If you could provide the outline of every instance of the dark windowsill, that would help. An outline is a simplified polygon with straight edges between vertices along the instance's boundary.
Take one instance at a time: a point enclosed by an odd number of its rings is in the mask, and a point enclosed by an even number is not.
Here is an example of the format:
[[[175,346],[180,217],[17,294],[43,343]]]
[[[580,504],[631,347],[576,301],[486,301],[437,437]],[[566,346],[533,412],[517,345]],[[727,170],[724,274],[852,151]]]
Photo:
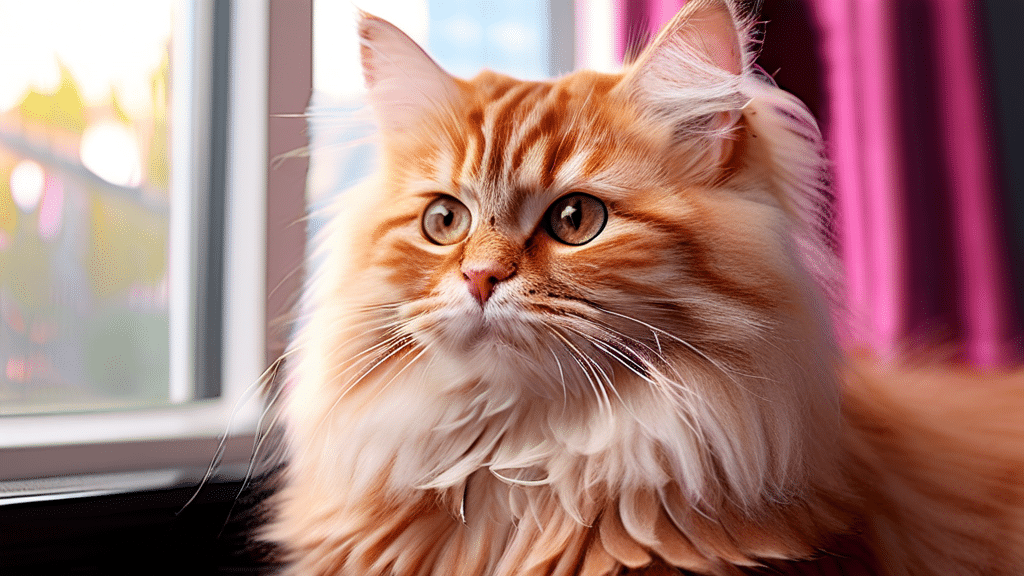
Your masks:
[[[41,502],[25,502],[0,506],[0,573],[7,575],[70,574],[76,575],[255,574],[269,573],[268,548],[251,539],[252,530],[259,523],[260,505],[267,491],[267,480],[262,478],[249,482],[244,490],[237,466],[234,471],[213,477],[197,494],[195,481],[171,487],[104,495],[67,497]],[[201,477],[205,470],[182,470],[181,477],[192,478]]]

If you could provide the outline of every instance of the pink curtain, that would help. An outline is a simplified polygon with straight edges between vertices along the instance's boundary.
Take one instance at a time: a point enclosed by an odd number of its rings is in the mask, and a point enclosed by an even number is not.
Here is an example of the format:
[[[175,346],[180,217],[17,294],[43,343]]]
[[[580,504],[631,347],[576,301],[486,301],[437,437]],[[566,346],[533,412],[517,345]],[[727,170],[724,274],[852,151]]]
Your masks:
[[[949,350],[977,367],[988,368],[1022,361],[1021,324],[1008,269],[997,155],[986,89],[984,39],[978,26],[980,7],[976,0],[765,0],[762,18],[767,20],[765,50],[759,62],[785,88],[804,98],[820,119],[833,165],[835,223],[847,279],[844,339],[850,347],[867,347],[886,358],[908,349],[950,345]],[[677,12],[686,0],[616,0],[619,56],[637,49]],[[773,50],[773,43],[782,44],[785,51]]]

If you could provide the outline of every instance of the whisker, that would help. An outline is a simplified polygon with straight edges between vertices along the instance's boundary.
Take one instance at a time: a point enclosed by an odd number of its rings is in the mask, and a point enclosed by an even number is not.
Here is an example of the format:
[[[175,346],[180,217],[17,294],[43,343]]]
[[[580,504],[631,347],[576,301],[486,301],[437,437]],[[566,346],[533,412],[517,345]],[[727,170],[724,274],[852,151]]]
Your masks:
[[[408,349],[415,342],[411,337],[406,342],[383,358],[349,385],[347,385],[338,398],[327,411],[314,430],[312,436],[314,436],[327,421],[329,416],[349,392],[386,360],[392,357],[400,351]],[[425,346],[416,357],[408,362],[389,380],[377,390],[373,397],[375,399],[399,377],[404,371],[429,350],[429,346]],[[413,353],[413,351],[407,351],[399,360],[403,360]]]
[[[408,345],[413,342],[412,336],[404,334],[397,334],[346,360],[353,364],[341,372],[339,376],[345,374],[357,366],[356,362],[362,359],[370,357],[372,351],[380,349],[387,349],[380,354],[373,356],[370,360],[360,366],[356,372],[362,372],[354,375],[342,385],[344,395],[363,378]],[[359,379],[353,382],[355,378]]]
[[[571,318],[579,320],[582,324],[588,328],[596,328],[612,336],[617,340],[623,340],[632,343],[645,349],[650,355],[666,365],[670,364],[667,358],[664,357],[659,341],[656,338],[657,349],[653,348],[644,341],[629,335],[604,322],[575,313],[568,312],[562,318]]]
[[[605,406],[602,402],[602,396],[607,404],[607,409],[610,416],[611,412],[610,400],[607,395],[602,386],[597,383],[591,376],[591,372],[588,366],[584,364],[582,360],[585,356],[570,340],[553,327],[548,326],[549,330],[559,339],[570,353],[570,357],[572,357],[580,367],[594,392],[599,411],[603,410]],[[596,377],[596,372],[593,376]]]
[[[659,373],[667,378],[664,383],[656,381],[654,382],[662,392],[667,393],[671,390],[663,384],[668,383],[674,384],[672,391],[679,393],[685,392],[688,396],[700,398],[695,392],[688,387],[681,384],[685,379],[679,372],[673,363],[642,341],[619,331],[608,325],[598,321],[585,318],[581,316],[576,316],[581,320],[610,334],[624,340],[631,341],[644,348],[649,352],[659,361],[660,365],[654,365],[641,354],[631,350],[635,357],[629,357],[630,361],[636,364],[643,363],[648,373]],[[620,342],[618,343],[629,350],[629,346]],[[670,370],[671,374],[665,374],[664,369]]]
[[[235,508],[236,503],[248,486],[252,478],[259,460],[258,454],[267,438],[271,437],[271,434],[280,418],[281,412],[275,410],[274,415],[265,430],[261,431],[263,419],[269,410],[269,406],[261,415],[260,422],[257,427],[257,433],[254,440],[253,448],[249,464],[240,487],[228,511],[222,530],[226,527]],[[275,400],[283,388],[282,386],[275,395]]]
[[[375,312],[383,310],[394,310],[402,305],[399,303],[384,303],[357,307],[333,320],[327,327],[327,329],[332,329],[339,326],[344,326],[349,329],[377,322],[385,322],[379,326],[365,331],[380,330],[394,326],[402,323],[402,320],[396,316],[381,318],[367,315],[363,317],[367,312]],[[335,346],[334,350],[340,349],[341,347],[364,334],[360,333],[347,340]]]
[[[568,328],[583,338],[591,345],[606,352],[611,358],[616,360],[625,367],[656,388],[661,388],[661,386],[647,375],[646,375],[629,364],[637,362],[625,355],[619,350],[613,346],[597,338],[586,334],[572,327]],[[646,427],[646,421],[638,416],[632,409],[630,405],[623,399],[614,383],[608,374],[595,363],[597,362],[591,359],[604,377],[608,387],[616,396],[623,407],[633,418],[637,422]]]
[[[769,402],[770,400],[757,394],[735,378],[735,375],[750,378],[772,381],[772,379],[765,376],[751,374],[747,374],[725,367],[689,342],[663,329],[657,327],[638,319],[619,313],[599,307],[595,305],[594,308],[602,312],[628,320],[635,322],[649,329],[655,334],[660,333],[678,342],[707,361],[725,375],[735,384],[741,387],[749,393]]]
[[[285,387],[280,385],[261,414],[256,427],[257,433],[254,443],[250,461],[250,465],[245,478],[247,482],[253,472],[258,459],[259,451],[265,439],[273,429],[279,418],[281,411],[277,410],[272,411],[274,415],[265,429],[262,425],[267,414],[271,412],[284,391]]]
[[[654,386],[659,386],[657,382],[651,379],[649,375],[645,373],[648,367],[639,365],[637,359],[625,354],[617,347],[596,337],[591,336],[570,327],[569,329],[587,339],[589,343],[607,353],[609,357],[613,358],[626,368],[646,382]]]
[[[373,398],[376,399],[382,393],[403,373],[420,358],[429,351],[430,347],[425,345],[420,352],[413,358],[409,361],[383,385],[382,385]],[[413,353],[411,351],[402,357],[404,359]]]
[[[198,496],[201,491],[210,480],[223,459],[227,440],[231,426],[242,407],[250,401],[259,390],[276,379],[281,366],[286,358],[291,355],[293,351],[285,351],[243,392],[235,403],[229,416],[224,433],[220,435],[217,448],[213,458],[203,477],[190,497],[176,514],[180,515]],[[275,393],[275,397],[283,389],[282,385]],[[259,421],[256,428],[259,430]]]
[[[604,381],[608,383],[608,387],[618,396],[620,401],[622,400],[614,386],[611,378],[598,362],[589,355],[581,351],[581,353],[592,365],[597,372],[603,377]],[[595,345],[598,341],[581,331],[571,327],[566,328],[570,330],[578,335],[585,340],[588,344]]]
[[[402,339],[410,337],[408,334],[394,330],[390,330],[384,333],[389,336],[377,343],[353,355],[344,358],[332,368],[336,368],[346,363],[352,363],[349,367],[342,371],[339,375],[345,374],[355,366],[355,362],[365,357],[382,348],[385,348]],[[350,343],[360,338],[366,338],[366,333],[351,337],[346,343]],[[330,352],[330,355],[335,354],[345,346],[339,345]]]
[[[331,326],[345,324],[345,328],[350,330],[370,324],[371,326],[358,331],[350,337],[334,346],[327,354],[332,356],[356,340],[363,338],[367,338],[370,333],[379,332],[383,333],[378,338],[387,337],[376,345],[346,360],[351,361],[392,341],[406,334],[402,330],[413,319],[405,320],[397,317],[391,318],[368,318],[361,321],[351,322],[351,316],[345,316],[332,323]],[[371,325],[375,322],[382,322],[376,326]]]
[[[328,416],[333,412],[349,392],[359,384],[377,368],[386,362],[391,358],[414,343],[414,339],[410,336],[400,345],[391,349],[381,356],[370,359],[367,363],[373,365],[356,375],[344,384],[341,392],[338,397],[327,410],[324,417],[318,423],[312,434],[314,437],[326,421]]]
[[[697,412],[696,402],[706,408],[710,408],[703,397],[687,386],[680,384],[683,378],[667,360],[659,356],[659,360],[676,375],[676,381],[669,378],[660,381],[650,377],[650,373],[664,374],[659,368],[653,365],[637,352],[632,351],[635,357],[624,355],[617,346],[630,347],[620,342],[612,343],[603,341],[599,337],[582,334],[593,345],[608,353],[610,357],[635,373],[671,402],[686,407],[680,413],[688,416],[684,420],[685,424],[698,439],[703,439],[703,432],[690,420],[689,415]],[[619,335],[624,339],[633,341],[653,352],[646,344],[597,321],[593,321],[581,316],[573,315],[571,316],[591,327],[596,328],[612,335]],[[642,361],[648,374],[637,371],[634,366]],[[580,333],[578,329],[566,327],[575,332]]]
[[[558,368],[561,386],[563,394],[563,409],[562,407],[563,415],[567,407],[568,399],[568,395],[563,368],[560,361],[552,348],[548,345],[548,349],[556,363]]]
[[[588,328],[595,328],[613,337],[614,342],[605,342],[613,347],[616,351],[621,352],[619,347],[626,348],[633,356],[628,358],[632,366],[626,366],[631,369],[637,368],[649,373],[656,372],[668,376],[663,370],[667,369],[674,375],[676,388],[682,386],[677,383],[685,380],[672,363],[660,353],[643,341],[622,332],[602,322],[575,314],[570,314],[561,319],[574,318]],[[630,348],[629,341],[642,348],[654,358],[659,361],[659,365],[655,365],[643,354]],[[653,381],[654,385],[664,393],[667,393],[665,384],[671,382],[671,378],[665,383]],[[694,394],[688,388],[684,388],[690,394]],[[648,376],[647,381],[652,382]]]
[[[705,436],[703,430],[692,421],[691,415],[695,413],[697,409],[689,399],[697,399],[701,404],[707,406],[703,398],[687,387],[674,383],[674,386],[668,387],[633,369],[628,363],[624,362],[622,358],[631,359],[622,355],[617,349],[598,339],[591,339],[592,344],[607,351],[611,357],[646,381],[651,384],[653,388],[667,398],[687,407],[679,412],[681,420],[699,442],[704,443]],[[640,418],[630,409],[628,404],[622,403],[637,422],[646,427],[646,420]]]
[[[416,318],[405,320],[393,320],[371,330],[384,330],[384,334],[389,336],[383,340],[355,354],[342,359],[341,364],[349,363],[349,366],[341,371],[337,376],[342,376],[355,370],[351,377],[342,384],[342,391],[313,431],[314,436],[324,424],[328,417],[337,407],[347,395],[354,388],[375,370],[414,342],[413,337],[402,329]],[[360,307],[364,310],[394,309],[402,305],[398,303],[389,303]],[[332,354],[336,353],[346,345],[359,338],[367,336],[365,331],[350,338],[332,350]],[[357,323],[353,326],[358,326],[364,323]]]
[[[665,330],[652,325],[643,321],[624,314],[618,313],[610,310],[595,306],[596,309],[602,312],[628,320],[635,322],[651,330],[654,335],[661,333],[673,340],[677,341],[715,366],[724,372],[729,372],[715,360],[693,345],[689,342]]]

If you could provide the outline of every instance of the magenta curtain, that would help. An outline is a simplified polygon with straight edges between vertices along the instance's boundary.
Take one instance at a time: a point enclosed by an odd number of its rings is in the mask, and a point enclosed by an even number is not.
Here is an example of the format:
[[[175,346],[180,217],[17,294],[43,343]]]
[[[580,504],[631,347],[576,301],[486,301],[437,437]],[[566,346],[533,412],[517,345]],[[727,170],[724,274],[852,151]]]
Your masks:
[[[821,122],[832,162],[835,226],[847,278],[842,338],[849,347],[867,347],[882,356],[936,347],[984,369],[1022,361],[1020,315],[1009,270],[1006,231],[994,135],[994,122],[988,102],[984,40],[977,0],[765,0],[762,16],[766,24],[765,52],[758,61],[783,86],[806,100]],[[619,56],[636,50],[676,13],[686,0],[616,0]]]

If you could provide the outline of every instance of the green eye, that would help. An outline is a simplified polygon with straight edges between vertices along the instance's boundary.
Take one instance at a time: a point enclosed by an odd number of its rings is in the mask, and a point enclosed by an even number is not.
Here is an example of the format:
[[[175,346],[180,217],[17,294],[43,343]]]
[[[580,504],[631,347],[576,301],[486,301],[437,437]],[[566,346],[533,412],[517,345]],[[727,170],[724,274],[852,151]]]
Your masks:
[[[459,201],[449,196],[441,196],[430,203],[424,210],[421,227],[423,235],[432,242],[439,245],[449,245],[462,241],[468,234],[472,218],[469,209]]]
[[[586,244],[599,235],[603,230],[607,222],[607,210],[605,204],[600,200],[585,193],[571,193],[559,199],[550,206],[545,217],[546,228],[550,235],[560,242],[575,246]]]

